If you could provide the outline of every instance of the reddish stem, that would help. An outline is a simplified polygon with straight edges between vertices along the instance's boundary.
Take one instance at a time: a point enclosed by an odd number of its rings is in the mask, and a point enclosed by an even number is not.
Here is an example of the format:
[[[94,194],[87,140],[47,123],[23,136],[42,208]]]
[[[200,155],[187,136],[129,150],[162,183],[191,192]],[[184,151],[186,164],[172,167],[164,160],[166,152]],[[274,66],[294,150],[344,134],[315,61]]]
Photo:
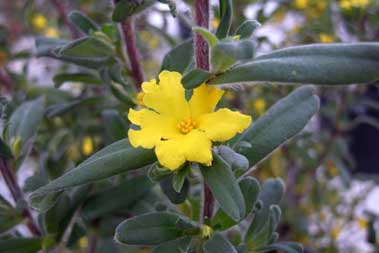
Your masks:
[[[67,11],[66,8],[61,0],[52,0],[52,2],[56,8],[59,14],[63,19],[63,21],[65,24],[69,29],[71,33],[73,38],[76,39],[80,37],[81,37],[82,33],[81,32],[71,21],[68,17]]]
[[[8,166],[7,162],[4,158],[0,158],[0,170],[3,176],[5,182],[13,198],[16,203],[22,202],[26,202],[25,201],[23,197],[23,194],[17,183],[14,175]],[[40,231],[34,222],[33,218],[28,208],[26,206],[22,211],[22,216],[27,219],[27,223],[26,224],[31,233],[36,236],[41,236],[41,232]]]
[[[195,51],[195,59],[196,67],[205,70],[210,70],[209,57],[209,47],[206,41],[197,33],[195,33],[195,43],[194,47]],[[209,28],[209,0],[194,0],[195,16],[195,24],[198,26],[203,27],[207,29]],[[212,218],[214,206],[214,199],[211,191],[205,182],[204,185],[204,189],[203,220],[207,220]]]
[[[0,86],[4,86],[4,88],[7,92],[11,93],[9,92],[11,91],[13,86],[13,82],[11,78],[9,76],[5,69],[0,67]]]
[[[141,85],[144,80],[144,75],[141,63],[141,55],[139,50],[137,46],[136,39],[134,24],[132,17],[131,19],[123,21],[121,24],[121,26],[123,33],[127,53],[131,69],[132,74],[136,82],[136,85],[137,89],[141,89]]]

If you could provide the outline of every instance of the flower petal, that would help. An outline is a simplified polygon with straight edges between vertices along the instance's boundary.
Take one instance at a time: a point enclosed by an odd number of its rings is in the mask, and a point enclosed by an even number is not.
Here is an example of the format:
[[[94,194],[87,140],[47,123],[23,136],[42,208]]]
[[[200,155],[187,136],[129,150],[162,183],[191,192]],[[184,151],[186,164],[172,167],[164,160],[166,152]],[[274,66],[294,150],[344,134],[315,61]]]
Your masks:
[[[136,111],[130,108],[128,116],[129,120],[134,124],[140,126],[140,130],[136,130],[130,129],[128,133],[129,140],[132,146],[136,147],[153,148],[157,142],[158,142],[162,139],[168,139],[180,135],[180,133],[176,126],[176,119],[168,116],[161,115],[153,111],[146,109]]]
[[[228,140],[234,137],[237,133],[241,133],[250,125],[252,117],[224,108],[215,112],[202,115],[198,120],[199,124],[199,129],[205,132],[206,135],[213,141],[218,141],[220,142]]]
[[[187,134],[179,137],[164,141],[160,141],[156,146],[155,152],[160,163],[162,165],[166,167],[171,170],[174,170],[180,167],[185,161],[189,161],[201,163],[205,164],[210,165],[212,161],[211,142],[204,133],[196,130],[194,130]]]
[[[185,90],[181,82],[181,76],[179,72],[175,72],[164,71],[160,73],[159,78],[160,82],[156,85],[155,79],[149,82],[145,82],[142,84],[142,88],[145,94],[143,100],[144,105],[150,108],[163,115],[170,115],[174,117],[178,120],[189,117],[189,108],[188,103],[185,98]]]
[[[193,94],[189,102],[190,109],[191,111],[192,117],[196,118],[201,115],[204,114],[213,112],[217,104],[223,95],[224,91],[214,86],[209,86],[204,83],[199,87],[195,89],[194,88]]]

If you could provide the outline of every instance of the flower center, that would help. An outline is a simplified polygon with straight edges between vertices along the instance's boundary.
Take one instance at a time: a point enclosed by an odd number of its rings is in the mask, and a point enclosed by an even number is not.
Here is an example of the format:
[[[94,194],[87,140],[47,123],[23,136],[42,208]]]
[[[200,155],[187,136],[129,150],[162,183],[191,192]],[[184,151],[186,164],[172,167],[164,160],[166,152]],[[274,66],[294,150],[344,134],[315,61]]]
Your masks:
[[[186,134],[193,130],[193,129],[197,128],[197,122],[193,119],[189,117],[189,118],[184,119],[180,121],[177,125],[177,127],[180,131],[181,133]]]

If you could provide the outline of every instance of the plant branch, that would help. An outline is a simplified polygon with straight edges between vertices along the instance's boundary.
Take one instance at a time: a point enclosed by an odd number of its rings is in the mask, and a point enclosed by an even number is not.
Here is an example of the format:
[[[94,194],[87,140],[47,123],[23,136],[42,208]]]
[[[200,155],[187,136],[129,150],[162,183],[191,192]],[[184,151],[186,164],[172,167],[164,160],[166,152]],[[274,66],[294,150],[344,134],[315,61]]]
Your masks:
[[[5,182],[16,204],[19,203],[25,203],[24,197],[22,192],[16,181],[15,177],[13,173],[9,167],[7,162],[4,158],[0,158],[0,170],[3,176]],[[37,226],[34,222],[33,218],[28,208],[25,206],[22,210],[22,216],[27,219],[27,223],[26,224],[31,233],[35,236],[41,236],[41,232]]]
[[[210,66],[209,61],[209,47],[206,41],[197,33],[195,33],[194,47],[195,55],[195,59],[196,67],[205,70],[209,70]],[[209,0],[194,0],[194,8],[195,24],[198,26],[203,27],[207,29],[209,28]],[[205,221],[211,219],[213,214],[214,204],[214,199],[211,191],[208,186],[204,182],[204,187],[203,220]]]
[[[66,8],[61,0],[52,0],[52,4],[54,5],[57,10],[59,14],[62,18],[64,23],[69,29],[71,33],[73,38],[76,39],[82,36],[82,33],[78,29],[71,21],[68,17],[68,14]]]
[[[134,20],[131,18],[127,20],[126,20],[121,23],[121,27],[123,34],[126,50],[128,57],[132,74],[135,80],[135,85],[139,90],[141,87],[141,85],[144,80],[144,76],[143,69],[141,63],[141,55],[136,42],[136,37],[134,24]]]

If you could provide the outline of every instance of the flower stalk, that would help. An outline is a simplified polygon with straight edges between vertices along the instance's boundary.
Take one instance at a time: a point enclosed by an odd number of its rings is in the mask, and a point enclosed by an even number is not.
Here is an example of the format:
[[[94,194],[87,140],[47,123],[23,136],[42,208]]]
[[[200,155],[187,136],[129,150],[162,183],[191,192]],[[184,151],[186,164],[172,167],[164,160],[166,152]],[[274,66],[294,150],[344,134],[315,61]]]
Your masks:
[[[16,203],[25,202],[22,191],[16,181],[15,177],[13,173],[9,167],[7,162],[4,158],[0,158],[0,170],[3,176],[5,182],[15,202]],[[41,236],[41,232],[37,226],[34,222],[33,218],[28,208],[24,207],[22,210],[22,215],[27,221],[26,225],[30,231],[34,236]]]

